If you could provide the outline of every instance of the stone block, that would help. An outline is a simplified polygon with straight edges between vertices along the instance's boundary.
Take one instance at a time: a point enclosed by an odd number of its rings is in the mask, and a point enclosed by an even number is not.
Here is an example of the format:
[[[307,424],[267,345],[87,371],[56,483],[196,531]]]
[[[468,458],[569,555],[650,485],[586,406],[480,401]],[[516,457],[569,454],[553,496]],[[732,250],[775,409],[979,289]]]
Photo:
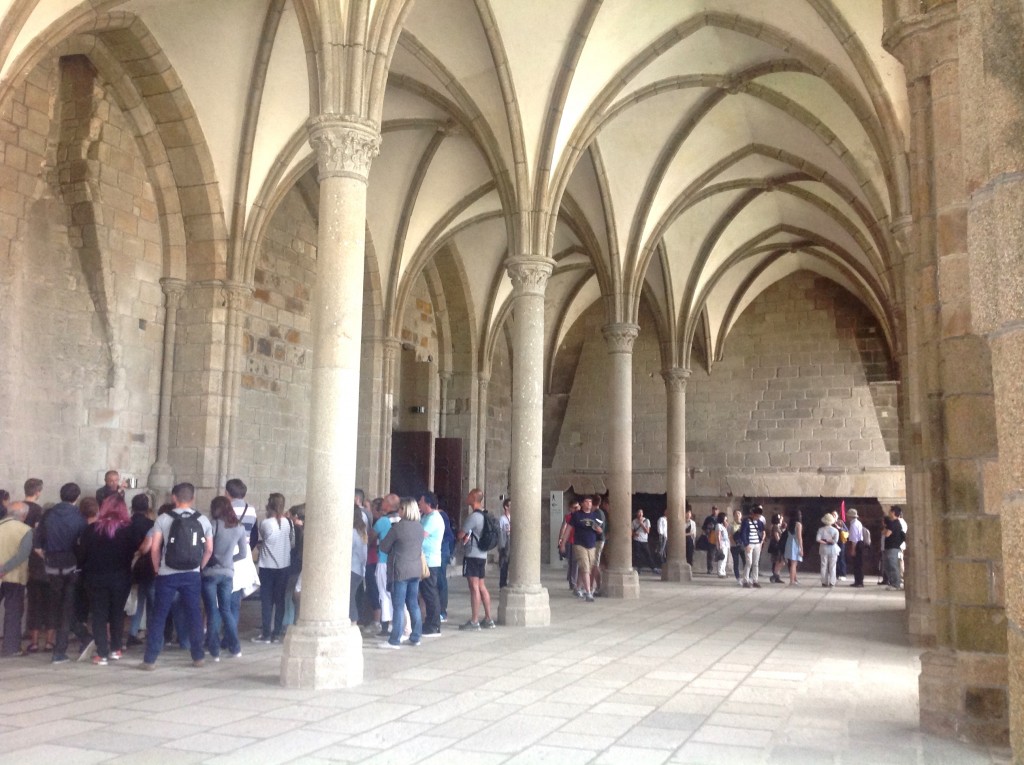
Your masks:
[[[999,654],[1005,654],[1007,650],[1007,634],[1005,613],[1001,607],[953,606],[952,611],[955,624],[954,631],[954,647],[959,650]]]

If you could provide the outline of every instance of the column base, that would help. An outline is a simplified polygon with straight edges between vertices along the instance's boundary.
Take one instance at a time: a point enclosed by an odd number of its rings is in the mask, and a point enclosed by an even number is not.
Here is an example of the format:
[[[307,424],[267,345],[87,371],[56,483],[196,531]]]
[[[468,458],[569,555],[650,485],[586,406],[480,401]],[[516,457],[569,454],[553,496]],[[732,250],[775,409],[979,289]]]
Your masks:
[[[511,585],[500,590],[498,612],[498,622],[504,626],[523,627],[544,627],[550,625],[550,611],[548,591],[543,586],[523,587]]]
[[[633,568],[623,570],[617,569],[609,569],[602,573],[601,581],[602,589],[606,596],[611,598],[634,599],[639,599],[639,575]]]
[[[663,563],[661,568],[662,572],[661,580],[665,582],[691,582],[693,578],[692,571],[692,567],[684,561],[678,562],[670,560]]]
[[[288,628],[285,637],[281,662],[281,684],[288,688],[320,690],[348,688],[360,684],[363,679],[363,653],[362,638],[358,627],[347,624],[339,625],[318,623],[305,624],[301,623]]]
[[[1003,747],[1009,744],[1010,723],[1008,691],[1007,687],[1008,663],[1005,655],[945,650],[930,650],[921,654],[921,672],[919,680],[920,712],[920,729],[938,736],[991,746]]]

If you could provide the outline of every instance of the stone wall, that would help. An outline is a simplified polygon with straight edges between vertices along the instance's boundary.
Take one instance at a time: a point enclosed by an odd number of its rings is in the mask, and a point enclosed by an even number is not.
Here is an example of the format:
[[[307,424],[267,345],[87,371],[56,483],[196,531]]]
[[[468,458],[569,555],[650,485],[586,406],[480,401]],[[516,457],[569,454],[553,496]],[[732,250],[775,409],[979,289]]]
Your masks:
[[[25,478],[36,475],[45,481],[44,501],[55,500],[60,483],[75,480],[88,491],[101,483],[103,471],[112,467],[144,480],[155,457],[164,298],[159,285],[163,264],[163,249],[153,190],[133,132],[108,88],[85,57],[44,61],[0,103],[0,304],[0,334],[4,339],[4,362],[0,371],[1,484],[18,496]]]
[[[710,374],[696,365],[687,387],[687,464],[695,470],[688,494],[719,497],[727,495],[792,496],[819,495],[823,475],[861,475],[872,470],[900,485],[899,469],[879,423],[896,423],[892,385],[885,385],[891,366],[880,329],[867,309],[840,286],[802,271],[765,290],[744,312],[727,338],[723,360],[714,363]],[[604,316],[596,305],[580,319],[594,326],[582,350],[550,475],[551,479],[602,491],[607,466],[606,429],[601,401],[608,394],[602,370],[607,361],[607,351],[599,330]],[[633,353],[633,443],[634,491],[664,492],[665,416],[666,400],[658,342],[650,316],[640,313],[641,330]],[[856,486],[838,481],[833,496],[857,496]]]
[[[297,189],[286,195],[273,217],[261,244],[255,273],[253,296],[244,322],[243,341],[244,362],[241,384],[238,430],[234,466],[250,487],[252,503],[261,502],[269,492],[283,492],[289,505],[304,501],[311,379],[312,343],[309,308],[316,272],[317,225]]]

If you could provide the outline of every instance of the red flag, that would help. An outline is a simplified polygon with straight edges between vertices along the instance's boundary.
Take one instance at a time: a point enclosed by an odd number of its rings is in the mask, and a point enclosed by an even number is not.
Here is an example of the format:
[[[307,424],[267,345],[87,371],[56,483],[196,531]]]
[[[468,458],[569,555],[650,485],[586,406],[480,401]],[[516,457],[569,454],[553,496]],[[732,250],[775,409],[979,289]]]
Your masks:
[[[846,515],[845,500],[841,500],[840,516],[841,520],[845,523],[846,519]]]

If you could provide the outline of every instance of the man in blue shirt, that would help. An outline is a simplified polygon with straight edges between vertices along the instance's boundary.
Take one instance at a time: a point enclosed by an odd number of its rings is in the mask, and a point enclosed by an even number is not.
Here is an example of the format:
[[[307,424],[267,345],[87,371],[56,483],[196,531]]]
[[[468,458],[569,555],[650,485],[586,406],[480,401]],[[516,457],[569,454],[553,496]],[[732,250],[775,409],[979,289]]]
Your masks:
[[[423,552],[431,575],[420,582],[420,594],[424,601],[423,638],[440,636],[440,616],[439,581],[444,575],[442,567],[442,542],[445,530],[445,524],[438,507],[438,501],[434,492],[424,492],[418,500],[421,516],[420,522],[424,529]]]
[[[391,596],[387,583],[387,554],[380,549],[375,572],[375,579],[379,592],[381,604],[381,630],[377,637],[390,637],[390,623],[393,616],[393,606]],[[381,501],[381,515],[374,524],[373,529],[379,542],[385,538],[390,530],[391,526],[399,521],[398,512],[401,498],[394,494],[389,494]]]

